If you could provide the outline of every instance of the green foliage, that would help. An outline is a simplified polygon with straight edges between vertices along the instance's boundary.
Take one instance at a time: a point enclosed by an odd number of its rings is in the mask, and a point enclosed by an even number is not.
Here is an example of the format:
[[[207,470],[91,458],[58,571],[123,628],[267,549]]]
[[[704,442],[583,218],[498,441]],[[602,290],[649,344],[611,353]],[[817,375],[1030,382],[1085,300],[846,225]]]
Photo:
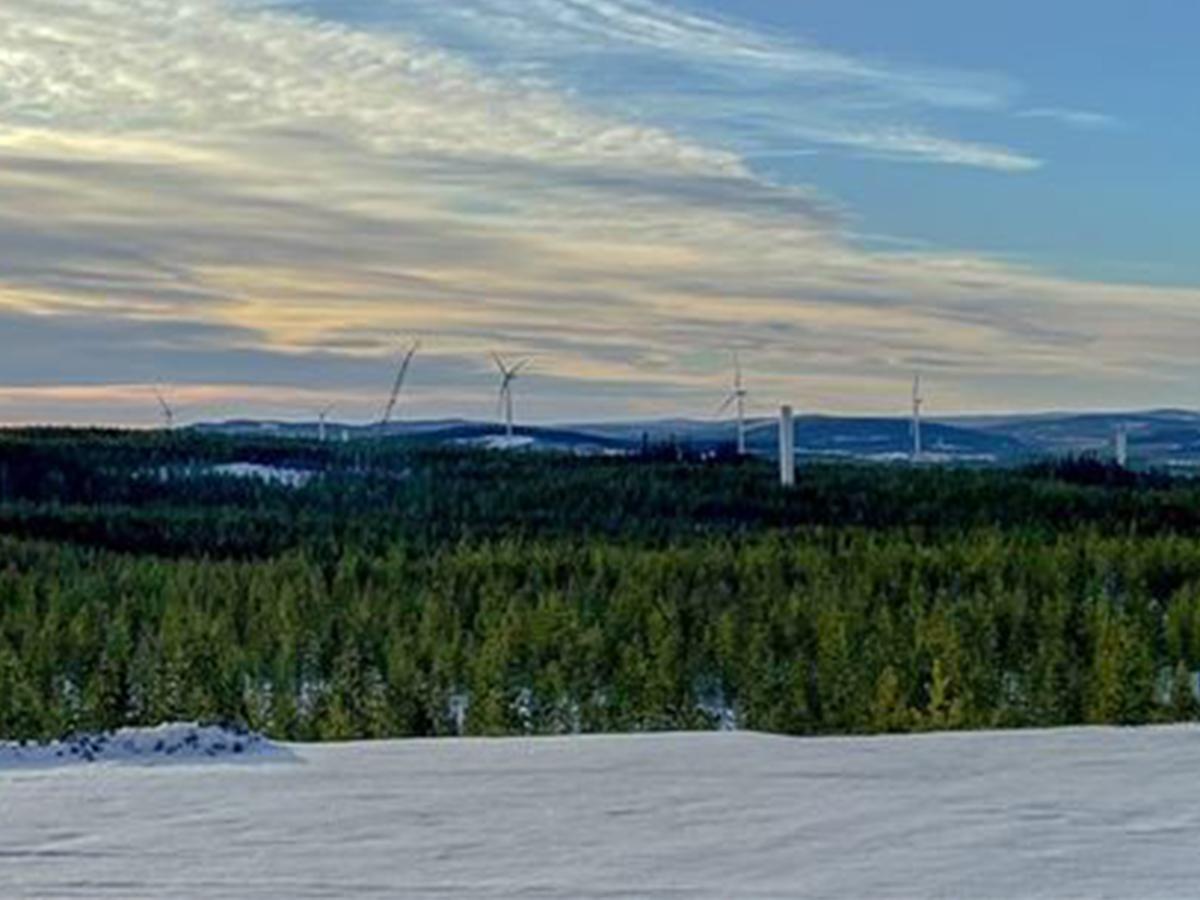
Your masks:
[[[911,730],[918,720],[909,705],[897,670],[889,664],[883,670],[877,679],[875,693],[869,709],[868,728],[873,733],[902,733]]]
[[[236,443],[216,438],[42,433],[7,435],[0,450],[0,737],[24,739],[180,719],[239,722],[285,739],[336,740],[399,736],[536,734],[710,728],[722,723],[791,734],[888,733],[920,730],[1195,720],[1200,641],[1200,502],[1190,482],[1098,477],[1091,470],[992,472],[839,467],[809,469],[796,492],[779,491],[767,466],[474,454],[387,445],[335,448],[284,442]],[[238,460],[308,468],[315,478],[299,490],[210,476],[205,465]]]

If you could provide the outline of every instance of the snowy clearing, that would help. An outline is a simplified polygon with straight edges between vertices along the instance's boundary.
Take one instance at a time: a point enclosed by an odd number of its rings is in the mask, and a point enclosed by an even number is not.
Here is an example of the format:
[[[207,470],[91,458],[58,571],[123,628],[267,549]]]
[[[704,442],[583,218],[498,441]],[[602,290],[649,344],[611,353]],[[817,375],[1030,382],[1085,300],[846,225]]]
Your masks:
[[[162,766],[110,765],[0,769],[0,896],[7,898],[455,898],[746,900],[774,898],[1194,898],[1200,881],[1200,728],[1136,730],[1101,730],[869,739],[798,740],[739,734],[488,741],[406,742],[289,748],[295,757],[246,765],[205,763]]]

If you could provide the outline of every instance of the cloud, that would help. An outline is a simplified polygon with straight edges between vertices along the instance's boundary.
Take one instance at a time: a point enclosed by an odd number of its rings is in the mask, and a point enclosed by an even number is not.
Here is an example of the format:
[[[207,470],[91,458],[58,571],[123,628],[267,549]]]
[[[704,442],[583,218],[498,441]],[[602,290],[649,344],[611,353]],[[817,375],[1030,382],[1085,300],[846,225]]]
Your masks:
[[[993,170],[998,172],[1015,173],[1032,171],[1042,167],[1042,162],[1036,158],[989,144],[947,139],[918,129],[877,127],[867,130],[858,131],[845,127],[826,130],[796,124],[795,132],[817,142],[827,142],[858,150],[877,157],[914,162],[936,163]]]
[[[1197,292],[1078,283],[961,253],[867,253],[847,236],[853,214],[808,189],[761,179],[736,149],[681,131],[668,117],[628,115],[556,86],[546,72],[527,77],[435,37],[418,20],[437,11],[419,0],[394,6],[414,13],[412,29],[354,27],[326,19],[315,6],[224,0],[8,0],[0,9],[0,382],[18,392],[8,418],[80,416],[79,387],[98,392],[86,415],[147,422],[146,386],[165,380],[211,415],[305,407],[327,397],[353,416],[370,417],[388,386],[400,335],[422,335],[428,349],[414,375],[413,412],[493,414],[495,388],[485,353],[494,349],[536,356],[538,372],[526,383],[522,413],[540,418],[577,417],[581,404],[601,416],[709,411],[732,345],[745,349],[759,404],[793,399],[811,408],[886,409],[916,360],[936,361],[943,409],[1035,401],[1034,379],[1096,387],[1135,383],[1149,391],[1184,382],[1163,354],[1185,353],[1200,335]],[[581,29],[576,47],[628,40],[630,30],[690,60],[699,42],[711,63],[731,40],[762,78],[784,48],[686,19],[645,23],[659,3],[546,3],[531,6]],[[1034,163],[1011,150],[942,138],[918,125],[863,127],[838,120],[836,137],[815,117],[803,124],[815,142],[836,142],[858,152],[1016,170]],[[966,98],[938,99],[933,75],[894,79],[814,51],[807,68],[890,97],[889,104],[968,105]],[[518,14],[523,4],[471,5]]]
[[[519,6],[505,0],[465,0],[448,10],[430,0],[383,0],[410,19],[422,15],[435,31],[457,37],[461,43],[489,45],[498,54],[505,45],[519,47],[524,60],[577,57],[579,53],[650,51],[659,60],[666,56],[729,70],[757,70],[779,76],[872,89],[905,100],[940,106],[969,109],[991,109],[1003,105],[1015,89],[1010,80],[999,76],[946,70],[936,71],[880,63],[709,16],[690,12],[653,0],[527,0]]]
[[[1085,130],[1109,130],[1122,127],[1122,120],[1107,114],[1093,111],[1056,107],[1040,107],[1021,110],[1015,114],[1018,118],[1047,120]]]
[[[558,84],[603,106],[606,96],[616,96],[625,112],[674,123],[676,127],[746,152],[775,153],[801,145],[830,147],[894,161],[931,162],[1009,172],[1029,171],[1042,163],[1031,154],[960,138],[923,123],[929,110],[984,114],[1006,108],[1020,89],[1010,79],[985,73],[925,69],[862,58],[652,0],[531,0],[517,5],[507,0],[462,0],[450,5],[437,0],[384,0],[404,29],[416,28],[478,60],[534,82]]]

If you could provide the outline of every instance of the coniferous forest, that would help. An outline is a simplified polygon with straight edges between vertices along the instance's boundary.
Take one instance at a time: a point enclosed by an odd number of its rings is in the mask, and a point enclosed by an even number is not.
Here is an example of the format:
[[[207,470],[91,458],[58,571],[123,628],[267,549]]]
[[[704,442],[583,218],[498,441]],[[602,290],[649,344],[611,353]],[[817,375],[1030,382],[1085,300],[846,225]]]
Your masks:
[[[0,436],[0,739],[46,739],[74,732],[182,720],[238,723],[282,739],[319,740],[406,736],[539,734],[737,727],[801,735],[1178,721],[1197,718],[1195,673],[1200,667],[1200,483],[1075,460],[1006,471],[840,465],[803,467],[797,488],[784,492],[768,462],[694,459],[672,447],[625,459],[480,452],[398,443],[325,444],[193,434],[29,431]],[[297,476],[293,484],[220,474],[231,463],[276,467]]]

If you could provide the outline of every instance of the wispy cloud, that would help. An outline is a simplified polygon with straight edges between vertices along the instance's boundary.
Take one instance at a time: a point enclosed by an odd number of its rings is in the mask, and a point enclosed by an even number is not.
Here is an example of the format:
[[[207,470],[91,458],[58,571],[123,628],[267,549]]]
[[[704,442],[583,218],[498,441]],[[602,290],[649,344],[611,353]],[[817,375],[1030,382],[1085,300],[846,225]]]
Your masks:
[[[241,406],[294,401],[307,410],[316,394],[329,394],[347,415],[374,415],[371,390],[389,384],[397,334],[425,334],[432,355],[417,397],[422,410],[487,415],[495,408],[485,350],[510,349],[539,357],[527,411],[543,418],[572,415],[585,395],[602,415],[707,409],[730,343],[753,350],[757,394],[764,403],[790,397],[810,406],[880,408],[914,360],[937,360],[956,386],[945,405],[991,406],[1014,372],[1063,384],[1168,383],[1179,375],[1163,359],[1200,339],[1200,298],[1193,292],[1072,283],[1031,270],[959,254],[867,253],[848,237],[838,205],[805,189],[763,181],[735,147],[708,141],[649,109],[639,116],[573,93],[544,70],[533,75],[485,59],[452,41],[436,42],[427,18],[464,16],[467,6],[403,3],[414,24],[365,29],[327,20],[313,5],[225,0],[6,0],[0,16],[0,385],[18,386],[21,418],[38,402],[55,415],[75,415],[78,398],[54,406],[64,386],[114,387],[104,407],[116,418],[155,415],[134,388],[163,378],[199,395],[232,398],[246,385]],[[627,42],[632,31],[691,60],[698,40],[713,67],[731,40],[762,78],[784,49],[721,24],[672,18],[659,3],[540,3],[542,20]],[[1014,170],[1033,163],[1010,151],[941,137],[916,125],[838,123],[836,137],[812,118],[808,140],[878,154]],[[989,104],[937,98],[930,75],[913,76],[889,104]],[[807,69],[862,86],[881,76],[814,52]],[[463,1],[491,15],[521,15],[526,5]]]
[[[1012,172],[1036,169],[1042,162],[1029,153],[962,138],[922,122],[933,111],[985,114],[1007,108],[1020,89],[1007,78],[991,74],[922,68],[867,59],[650,0],[474,0],[446,4],[438,0],[385,0],[399,21],[486,63],[527,78],[559,84],[603,105],[605,94],[615,94],[627,112],[648,116],[742,151],[777,152],[781,149],[817,145],[899,161],[932,162]],[[729,109],[738,109],[736,121],[729,121]]]
[[[1116,117],[1101,112],[1060,107],[1039,107],[1021,110],[1015,114],[1020,118],[1048,120],[1073,127],[1088,130],[1108,130],[1122,127],[1123,123]]]
[[[888,65],[709,16],[700,15],[654,0],[527,0],[519,5],[505,0],[466,0],[448,9],[432,0],[383,0],[409,17],[420,14],[429,27],[459,38],[460,42],[504,53],[504,46],[519,47],[524,60],[577,58],[580,53],[651,51],[657,61],[667,57],[733,71],[750,69],[824,83],[869,88],[912,102],[967,109],[993,109],[1004,105],[1015,90],[1008,78],[967,72]]]

